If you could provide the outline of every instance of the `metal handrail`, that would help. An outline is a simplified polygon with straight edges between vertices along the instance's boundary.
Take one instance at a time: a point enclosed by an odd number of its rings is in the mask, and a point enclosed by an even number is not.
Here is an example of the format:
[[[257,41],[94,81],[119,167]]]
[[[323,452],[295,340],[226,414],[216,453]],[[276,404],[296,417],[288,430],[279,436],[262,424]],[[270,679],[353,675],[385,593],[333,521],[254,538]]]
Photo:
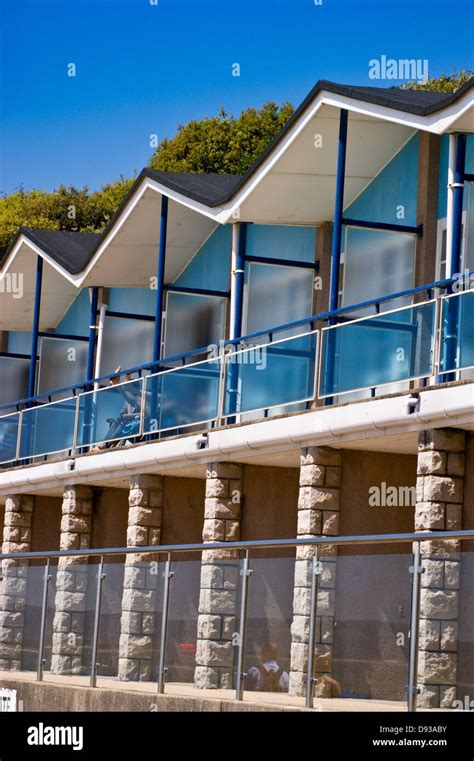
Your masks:
[[[223,346],[233,346],[241,342],[267,335],[270,337],[275,333],[306,325],[310,325],[319,320],[330,320],[346,313],[376,305],[407,296],[432,290],[436,288],[446,288],[457,280],[452,277],[408,289],[333,310],[319,313],[299,320],[262,330],[232,339],[225,339],[219,343]],[[10,409],[14,406],[27,405],[33,403],[37,400],[50,397],[70,390],[74,395],[77,389],[83,389],[95,383],[101,383],[117,377],[117,373],[113,373],[82,381],[74,385],[57,389],[21,399],[7,404],[0,405],[0,409]],[[162,359],[156,362],[142,364],[120,371],[120,375],[139,373],[145,370],[152,371],[168,363],[180,361],[189,357],[209,352],[209,346],[205,346]]]
[[[285,539],[181,544],[102,548],[83,550],[76,549],[66,550],[40,551],[20,553],[6,553],[0,554],[0,560],[13,559],[19,560],[46,559],[65,557],[93,557],[109,555],[146,554],[146,553],[161,554],[195,552],[214,550],[244,550],[268,548],[278,549],[305,546],[332,545],[358,545],[395,543],[399,544],[411,542],[452,539],[474,539],[474,530],[459,530],[457,531],[445,531],[366,535]]]

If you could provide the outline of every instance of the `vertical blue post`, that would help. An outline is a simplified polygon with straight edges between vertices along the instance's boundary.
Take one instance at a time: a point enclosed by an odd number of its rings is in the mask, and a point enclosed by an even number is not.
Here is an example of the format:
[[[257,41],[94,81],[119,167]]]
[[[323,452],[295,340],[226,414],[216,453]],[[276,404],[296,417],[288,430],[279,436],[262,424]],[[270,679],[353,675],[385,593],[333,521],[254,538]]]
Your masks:
[[[451,263],[451,275],[461,274],[462,230],[463,197],[466,150],[466,134],[460,134],[457,136],[456,153],[456,159],[454,177],[453,200],[453,219],[452,240]]]
[[[244,288],[245,257],[246,253],[247,223],[240,223],[239,240],[236,263],[235,282],[234,319],[233,318],[234,332],[234,337],[240,337],[242,333],[243,300]]]
[[[168,197],[162,195],[160,223],[160,233],[157,274],[157,293],[155,319],[153,361],[158,362],[161,357],[162,327],[162,319],[164,296],[164,283],[165,273],[166,251],[167,226],[168,218]]]
[[[38,341],[40,313],[43,271],[43,260],[41,256],[37,256],[37,262],[34,309],[32,332],[31,350],[28,389],[28,397],[32,397],[35,395],[36,381],[36,369],[38,346]]]
[[[342,230],[343,203],[345,179],[346,149],[347,143],[348,111],[342,108],[340,114],[337,170],[334,218],[332,242],[330,295],[329,304],[329,310],[332,311],[338,308],[338,302],[340,271],[340,262]]]
[[[348,113],[347,109],[341,109],[340,114],[338,149],[335,202],[332,243],[330,292],[329,297],[329,311],[337,310],[339,303],[340,273],[340,266],[342,231],[343,204],[344,196],[346,155],[347,141]],[[332,388],[334,380],[335,351],[336,346],[334,330],[327,333],[327,343],[325,363],[326,383]],[[326,399],[326,405],[332,404],[332,396]],[[336,322],[335,318],[330,318],[330,325]]]
[[[88,350],[87,371],[87,382],[91,381],[94,377],[95,354],[96,338],[97,311],[98,305],[98,287],[91,288],[91,304],[90,309],[89,332]]]
[[[450,257],[450,270],[451,276],[457,275],[462,277],[461,269],[462,249],[462,225],[464,181],[466,149],[466,134],[458,134],[456,140],[456,153],[454,177],[453,198],[452,245]],[[453,297],[446,301],[444,316],[446,325],[444,336],[444,359],[446,369],[455,368],[457,353],[460,302],[459,298]],[[454,372],[444,375],[444,381],[449,382],[455,380]],[[449,292],[454,293],[453,284],[449,284]]]
[[[235,263],[233,286],[235,290],[234,295],[233,334],[230,338],[240,338],[242,334],[243,304],[244,292],[245,261],[247,236],[247,223],[239,223],[239,234],[237,252]],[[228,381],[227,392],[229,401],[228,404],[229,412],[236,412],[237,408],[239,373],[239,365],[233,361],[230,354],[231,360],[228,376]],[[231,417],[227,419],[229,423],[235,423],[235,418]],[[232,348],[237,349],[236,344]]]
[[[153,356],[153,362],[158,362],[161,358],[162,332],[162,319],[164,303],[164,290],[166,255],[168,212],[168,197],[163,195],[161,203],[160,224],[160,233],[157,272],[157,288]],[[148,418],[148,427],[154,419],[159,429],[159,379],[153,378],[150,389],[151,394],[150,407],[145,401],[145,423]],[[153,371],[156,372],[156,366]]]

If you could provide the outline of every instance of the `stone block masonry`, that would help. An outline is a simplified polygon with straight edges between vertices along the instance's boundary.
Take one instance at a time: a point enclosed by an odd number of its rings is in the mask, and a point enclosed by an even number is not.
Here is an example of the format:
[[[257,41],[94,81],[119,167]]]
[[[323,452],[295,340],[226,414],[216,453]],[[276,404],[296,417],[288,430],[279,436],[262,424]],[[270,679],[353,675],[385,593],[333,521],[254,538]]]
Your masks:
[[[233,635],[236,630],[236,612],[240,562],[235,551],[227,550],[209,551],[202,552],[195,678],[195,685],[200,688],[231,688],[233,681],[234,653]],[[203,542],[215,542],[238,541],[240,537],[240,529],[242,498],[242,466],[228,463],[212,463],[206,470],[205,510],[203,532]]]
[[[58,674],[81,674],[90,672],[90,664],[84,663],[84,642],[88,584],[93,572],[93,566],[90,566],[87,558],[75,557],[61,557],[58,562],[56,578],[55,610],[53,624],[51,672]],[[63,495],[61,525],[60,530],[60,550],[90,549],[92,510],[92,488],[83,486],[66,487]]]
[[[137,553],[126,555],[124,574],[119,652],[119,678],[125,680],[148,680],[157,676],[151,673],[154,637],[156,626],[157,595],[161,593],[161,567],[159,563],[160,554],[149,553],[143,554]],[[127,546],[137,548],[149,545],[159,545],[161,540],[163,493],[163,476],[147,475],[139,475],[131,478],[130,484],[127,541]]]
[[[327,447],[310,447],[302,451],[300,461],[300,479],[298,507],[297,533],[299,539],[336,536],[339,532],[340,492],[342,469],[342,457],[340,451]],[[297,547],[296,556],[294,587],[291,656],[289,694],[305,695],[308,669],[311,586],[311,574],[316,547]],[[320,545],[318,555],[320,571],[318,586],[314,664],[315,692],[320,697],[330,696],[330,687],[324,677],[331,674],[334,620],[336,565],[336,548],[329,545]]]
[[[28,561],[2,560],[0,571],[0,670],[20,670],[22,665],[22,649],[28,575]],[[6,497],[3,534],[2,553],[28,552],[31,548],[31,535],[34,504],[34,496],[16,495]]]
[[[450,708],[456,697],[458,634],[458,606],[460,571],[460,541],[450,540],[445,542],[427,541],[421,543],[422,564],[425,571],[421,574],[418,679],[419,694],[418,706],[428,708]],[[465,465],[465,431],[446,428],[427,431],[420,433],[417,472],[417,500],[415,516],[415,531],[458,530],[462,528],[462,512]]]

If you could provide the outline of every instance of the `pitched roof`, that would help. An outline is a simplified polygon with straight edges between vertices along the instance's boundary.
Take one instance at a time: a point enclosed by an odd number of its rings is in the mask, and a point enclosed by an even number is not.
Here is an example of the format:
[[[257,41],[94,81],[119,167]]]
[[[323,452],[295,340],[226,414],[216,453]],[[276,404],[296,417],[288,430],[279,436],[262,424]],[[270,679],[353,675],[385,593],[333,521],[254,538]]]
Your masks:
[[[456,102],[474,85],[474,76],[454,93],[437,92],[421,90],[407,90],[396,88],[367,87],[339,84],[325,80],[319,80],[279,133],[258,158],[245,175],[183,173],[162,171],[144,168],[122,202],[103,233],[70,232],[47,230],[33,230],[22,226],[0,263],[1,267],[21,232],[71,274],[75,275],[82,271],[101,241],[105,237],[145,177],[153,180],[167,188],[210,208],[214,208],[230,201],[249,179],[301,116],[306,109],[322,91],[364,102],[420,116],[427,116]]]

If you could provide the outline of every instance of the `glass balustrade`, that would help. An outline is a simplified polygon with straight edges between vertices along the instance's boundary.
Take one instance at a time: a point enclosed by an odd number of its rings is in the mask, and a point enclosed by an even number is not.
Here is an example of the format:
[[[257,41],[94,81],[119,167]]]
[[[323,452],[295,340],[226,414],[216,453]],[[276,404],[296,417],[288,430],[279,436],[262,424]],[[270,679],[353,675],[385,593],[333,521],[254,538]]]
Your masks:
[[[134,441],[141,435],[141,410],[144,379],[138,379],[119,384],[116,384],[80,395],[79,400],[77,427],[77,448],[98,444],[109,445]]]
[[[443,298],[441,309],[441,337],[439,371],[442,374],[474,367],[474,291],[467,291]]]
[[[207,424],[217,419],[219,408],[219,396],[221,381],[221,360],[212,359],[170,370],[151,376],[145,378],[144,433],[152,433],[162,431],[177,431],[199,424]]]
[[[287,406],[313,399],[315,395],[315,372],[318,335],[317,331],[263,345],[259,344],[225,355],[226,377],[224,411],[225,416]]]
[[[77,396],[26,409],[22,411],[20,438],[20,459],[33,458],[55,453],[72,451],[74,447],[74,440],[77,400]]]
[[[320,398],[361,390],[375,388],[386,385],[431,376],[434,371],[434,349],[436,318],[436,300],[422,304],[336,325],[322,330],[322,337],[319,394]]]
[[[437,372],[441,375],[474,367],[474,291],[467,291],[446,297],[354,320],[345,320],[333,326],[265,343],[245,341],[234,348],[226,346],[221,356],[167,369],[159,373],[25,409],[20,413],[0,416],[0,465],[72,451],[82,451],[97,444],[101,448],[138,441],[147,434],[162,433],[168,435],[211,425],[222,417],[230,420],[241,414],[245,420],[298,409],[315,398],[316,379],[319,374],[319,399],[386,387],[432,376]]]
[[[20,412],[2,417],[0,417],[0,464],[16,461],[17,457],[17,447],[18,435],[20,427]]]
[[[227,549],[167,553],[157,552],[105,557],[102,567],[97,558],[54,558],[48,570],[41,559],[24,563],[0,562],[0,671],[36,672],[41,659],[45,681],[72,677],[86,685],[93,670],[103,689],[113,680],[151,682],[168,694],[234,699],[240,680],[242,700],[304,707],[308,695],[317,710],[406,710],[411,638],[417,637],[419,709],[470,710],[474,699],[474,598],[471,581],[474,568],[473,539],[420,542],[420,561],[426,572],[414,577],[411,544],[342,545],[337,550],[326,543],[316,553],[314,547]],[[416,579],[418,605],[412,607]]]

